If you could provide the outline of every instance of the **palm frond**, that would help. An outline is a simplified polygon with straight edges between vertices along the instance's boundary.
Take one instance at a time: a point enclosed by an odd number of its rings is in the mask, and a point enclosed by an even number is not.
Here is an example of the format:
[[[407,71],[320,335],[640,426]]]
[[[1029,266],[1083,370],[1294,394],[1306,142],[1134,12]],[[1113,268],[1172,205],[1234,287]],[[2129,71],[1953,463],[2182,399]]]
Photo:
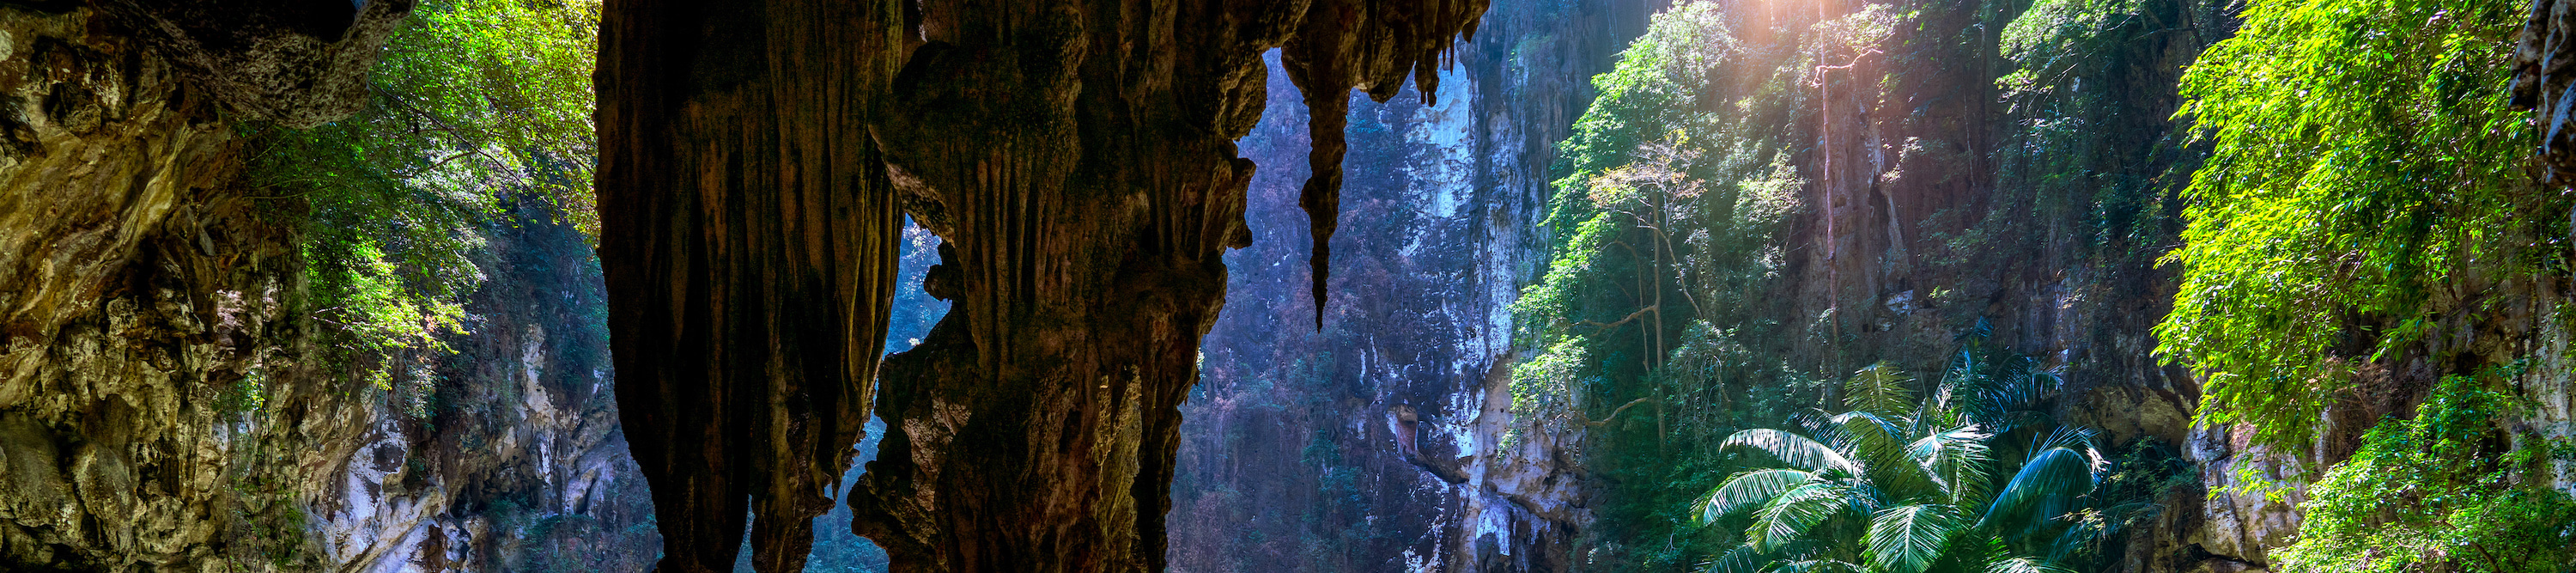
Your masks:
[[[1896,424],[1869,412],[1853,411],[1832,418],[1848,445],[1844,452],[1858,459],[1873,485],[1897,499],[1938,496],[1942,494],[1918,459],[1911,456],[1901,428]]]
[[[2008,556],[1990,561],[1986,568],[1986,573],[2075,573],[2059,565],[2042,559],[2023,557]]]
[[[2096,477],[2092,460],[2084,453],[2065,447],[2052,447],[2041,451],[2020,469],[1988,508],[1979,522],[1980,527],[2000,527],[2008,523],[2031,524],[2031,520],[2048,518],[2052,512],[2048,509],[2090,492],[2095,485]]]
[[[1973,424],[1933,434],[1920,438],[1909,447],[1909,455],[1920,462],[1948,498],[1948,502],[1975,512],[1991,492],[1991,451],[1986,441],[1992,437]]]
[[[1773,498],[1795,486],[1812,481],[1817,477],[1810,472],[1794,469],[1775,469],[1749,471],[1736,474],[1726,479],[1721,486],[1712,490],[1700,500],[1700,523],[1704,525],[1716,521],[1720,517],[1765,504]]]
[[[1925,504],[1889,508],[1875,514],[1865,536],[1867,562],[1877,571],[1884,573],[1919,573],[1930,567],[1948,545],[1952,536],[1967,528],[1968,521],[1955,507],[1938,504]]]
[[[1882,416],[1895,416],[1910,409],[1913,399],[1908,385],[1912,382],[1912,378],[1891,362],[1882,361],[1857,371],[1846,381],[1844,400],[1848,410],[1873,413]]]
[[[1721,451],[1732,449],[1748,449],[1764,453],[1788,466],[1812,472],[1827,469],[1836,469],[1859,475],[1860,469],[1847,457],[1822,443],[1810,438],[1781,430],[1762,428],[1739,431],[1727,438],[1718,446]]]
[[[2040,368],[2034,360],[2023,358],[1995,387],[1994,397],[2000,410],[2021,410],[2034,409],[2049,399],[2054,397],[2063,384],[2063,378],[2054,372]]]
[[[2101,472],[2107,468],[2107,461],[2098,451],[2095,445],[2095,432],[2088,428],[2068,426],[2055,427],[2047,436],[2035,443],[2031,449],[2034,460],[2039,453],[2055,448],[2074,450],[2084,454],[2090,465],[2090,471]]]
[[[1773,561],[1772,555],[1751,545],[1739,545],[1718,558],[1703,564],[1700,568],[1701,573],[1758,573]]]
[[[1774,551],[1801,537],[1836,514],[1847,511],[1853,504],[1847,497],[1854,492],[1831,482],[1810,482],[1793,488],[1773,498],[1755,513],[1755,520],[1746,533],[1747,543],[1765,551]]]

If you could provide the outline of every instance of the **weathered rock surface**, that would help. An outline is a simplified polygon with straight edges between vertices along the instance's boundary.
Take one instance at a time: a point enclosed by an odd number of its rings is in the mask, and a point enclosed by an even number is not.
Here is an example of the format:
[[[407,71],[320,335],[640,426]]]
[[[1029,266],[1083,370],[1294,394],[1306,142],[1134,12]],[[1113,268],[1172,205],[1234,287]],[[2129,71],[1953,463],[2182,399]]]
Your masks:
[[[2532,13],[2521,34],[2516,52],[2517,74],[2513,88],[2514,105],[2531,110],[2544,139],[2535,154],[2545,168],[2544,192],[2558,192],[2576,183],[2576,120],[2576,70],[2569,67],[2576,59],[2576,1],[2540,0],[2531,3]],[[2523,419],[2511,422],[2516,448],[2547,447],[2547,442],[2576,440],[2576,385],[2576,364],[2570,364],[2571,326],[2563,310],[2551,310],[2545,305],[2561,303],[2567,295],[2544,280],[2518,290],[2527,299],[2516,314],[2521,330],[2507,329],[2520,341],[2514,348],[2541,358],[2539,367],[2526,375],[2518,390],[2536,406]],[[2556,488],[2576,495],[2576,461],[2560,459],[2552,463],[2554,474],[2544,478]]]
[[[896,214],[908,213],[947,241],[926,288],[955,305],[921,346],[888,360],[876,404],[890,431],[851,503],[860,528],[906,570],[1159,571],[1180,401],[1197,378],[1197,345],[1224,296],[1223,248],[1245,246],[1244,186],[1254,168],[1230,143],[1253,126],[1266,96],[1261,52],[1287,45],[1301,82],[1336,101],[1347,88],[1390,97],[1404,80],[1433,77],[1427,66],[1483,12],[1483,2],[1146,3],[782,2],[714,7],[667,1],[610,3],[603,33],[600,197],[624,411],[670,542],[663,571],[715,570],[730,564],[746,496],[755,512],[754,563],[767,572],[793,567],[805,551],[807,525],[857,437],[889,296]],[[1336,210],[1328,176],[1313,194],[1318,214]]]
[[[337,118],[365,101],[361,76],[375,48],[408,2],[376,2],[337,28],[268,32],[260,7],[108,3],[0,4],[0,468],[0,571],[508,571],[573,556],[600,570],[641,569],[617,558],[650,548],[640,482],[623,454],[606,378],[598,280],[579,234],[559,224],[488,228],[493,287],[468,306],[483,318],[476,334],[450,341],[469,355],[421,362],[382,388],[327,360],[304,297],[298,237],[303,203],[255,189],[241,171],[259,143],[234,121],[249,118],[293,124]],[[133,27],[146,17],[169,19],[194,47]]]
[[[94,4],[137,33],[133,35],[188,78],[195,91],[212,97],[237,119],[272,121],[293,128],[307,128],[354,114],[370,100],[365,78],[380,49],[416,0],[382,0],[345,2],[338,0],[293,0],[254,3],[220,0],[116,0]]]

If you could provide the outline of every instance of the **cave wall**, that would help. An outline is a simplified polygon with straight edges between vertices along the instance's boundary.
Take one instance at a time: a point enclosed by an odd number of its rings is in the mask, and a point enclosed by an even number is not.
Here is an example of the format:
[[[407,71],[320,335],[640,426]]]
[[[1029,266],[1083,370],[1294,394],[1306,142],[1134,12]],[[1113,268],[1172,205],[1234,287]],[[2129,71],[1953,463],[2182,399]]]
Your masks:
[[[1244,184],[1255,168],[1230,142],[1253,126],[1266,95],[1260,53],[1284,47],[1288,74],[1311,94],[1392,96],[1409,81],[1428,92],[1454,35],[1473,30],[1482,2],[1236,4],[1068,2],[1015,5],[975,2],[833,4],[786,1],[716,8],[660,0],[608,3],[602,39],[599,194],[622,412],[661,516],[668,571],[719,570],[732,564],[745,505],[753,511],[753,564],[767,572],[801,565],[811,527],[870,410],[887,420],[887,436],[849,502],[858,528],[905,570],[1129,571],[1163,568],[1167,496],[1181,400],[1196,379],[1197,344],[1224,297],[1223,249],[1245,247]],[[891,287],[897,214],[908,214],[945,240],[925,288],[954,306],[920,345],[875,367]],[[1333,229],[1339,148],[1324,144],[1303,201],[1318,241]]]
[[[529,205],[482,231],[490,243],[480,257],[494,287],[467,302],[478,328],[450,341],[458,356],[424,356],[382,388],[331,359],[303,291],[302,201],[262,189],[243,172],[261,146],[260,130],[317,124],[366,104],[363,72],[410,2],[245,5],[191,2],[0,3],[0,373],[0,530],[0,568],[15,571],[272,571],[521,570],[547,563],[633,571],[653,544],[635,470],[624,454],[608,388],[599,281],[584,239],[545,208]]]

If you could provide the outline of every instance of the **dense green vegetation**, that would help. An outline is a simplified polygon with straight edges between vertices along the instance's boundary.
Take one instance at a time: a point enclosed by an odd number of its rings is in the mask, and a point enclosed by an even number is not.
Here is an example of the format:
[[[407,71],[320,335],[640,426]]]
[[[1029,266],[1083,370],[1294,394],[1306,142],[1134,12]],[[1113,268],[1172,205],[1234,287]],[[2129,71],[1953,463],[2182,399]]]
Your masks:
[[[2576,503],[2565,494],[2529,484],[2528,479],[2546,474],[2550,457],[2576,455],[2576,443],[2511,450],[2497,423],[2514,401],[2473,376],[2450,376],[2417,409],[2413,419],[2388,419],[2368,433],[2360,450],[2310,487],[2297,543],[2278,552],[2277,570],[2289,573],[2357,572],[2388,573],[2438,567],[2485,573],[2543,573],[2564,571],[2576,562]]]
[[[2525,159],[2536,140],[2528,115],[2508,109],[2512,44],[2529,4],[2510,1],[2257,1],[2246,7],[2241,33],[2206,53],[2183,80],[2184,116],[2213,148],[2212,160],[2194,176],[2183,247],[2169,256],[2183,271],[2174,310],[2157,329],[2167,358],[2190,366],[2206,380],[2200,423],[2250,428],[2259,441],[2299,451],[2314,443],[2328,408],[2367,408],[2362,371],[2423,359],[2441,379],[2409,418],[2391,417],[2369,431],[2349,461],[2286,479],[2308,482],[2297,543],[2277,554],[2281,571],[2558,571],[2576,562],[2576,503],[2544,486],[2547,458],[2570,453],[2543,443],[2512,444],[2500,426],[2526,400],[2501,391],[2523,376],[2530,342],[2488,345],[2442,344],[2436,333],[2478,325],[2507,310],[2493,299],[2522,280],[2566,274],[2567,197],[2534,184]],[[2240,488],[2273,489],[2296,486],[2244,474]]]
[[[2049,535],[2014,535],[1983,517],[1992,500],[1907,475],[1939,464],[1890,445],[2006,431],[2006,419],[1933,416],[1919,404],[1878,401],[1890,373],[1955,350],[1915,333],[1856,335],[1842,299],[1824,316],[1784,301],[1801,278],[1789,251],[1818,248],[1820,167],[1832,137],[1818,112],[1826,89],[1875,83],[1875,113],[1913,114],[1878,125],[1912,128],[1880,184],[1905,180],[1910,193],[1962,185],[1975,193],[1901,229],[1878,261],[1937,322],[1929,330],[1974,346],[1993,302],[2019,296],[2013,278],[2047,274],[2092,294],[2149,300],[2178,280],[2172,311],[2153,329],[2158,357],[2204,379],[2196,423],[2245,430],[2270,451],[2326,461],[2269,478],[2239,472],[2233,486],[2303,492],[2307,519],[2293,547],[2276,549],[2279,570],[2557,570],[2576,560],[2566,494],[2543,488],[2551,460],[2576,459],[2576,448],[2505,431],[2529,402],[2514,393],[2535,353],[2560,333],[2503,329],[2513,304],[2536,283],[2567,278],[2568,196],[2535,184],[2526,165],[2535,138],[2527,115],[2508,108],[2512,43],[2528,4],[2502,0],[2254,0],[2232,15],[2225,2],[2040,0],[1875,5],[1822,21],[1763,4],[1683,3],[1660,15],[1613,71],[1594,80],[1601,93],[1565,143],[1548,224],[1559,237],[1547,275],[1518,304],[1534,355],[1514,370],[1514,410],[1544,431],[1589,430],[1586,454],[1608,483],[1597,534],[1611,562],[1665,570],[1694,566],[1891,571],[1983,569],[2007,555],[2035,568],[2099,569],[2106,554],[2056,551],[2050,537],[2083,531],[2099,545],[2178,487],[2197,487],[2197,471],[2154,438],[2103,448],[2084,507],[2045,520]],[[2032,457],[1996,454],[1996,485]],[[1841,393],[1844,414],[1798,416]],[[1939,531],[1939,543],[1905,544],[1898,532]],[[1886,359],[1840,389],[1822,382]],[[2093,368],[2079,361],[2051,366],[2060,374]],[[1648,414],[1612,419],[1623,404]],[[1768,429],[1795,417],[1798,432]],[[1984,100],[1952,109],[1950,96]]]
[[[1798,49],[1737,40],[1741,24],[1715,2],[1690,2],[1659,15],[1612,71],[1594,78],[1600,93],[1565,143],[1547,223],[1559,237],[1547,275],[1514,305],[1538,354],[1513,369],[1513,409],[1542,432],[1589,428],[1604,444],[1586,449],[1620,483],[1596,535],[1616,560],[1672,569],[1694,562],[1732,540],[1708,536],[1677,509],[1715,484],[1726,458],[1713,439],[1753,424],[1773,424],[1810,403],[1821,383],[1791,368],[1761,340],[1783,329],[1762,319],[1760,300],[1782,261],[1771,236],[1797,205],[1791,193],[1804,183],[1786,163],[1795,133],[1785,127],[1813,93],[1801,81],[1813,55]],[[1801,25],[1782,20],[1759,32],[1797,37],[1807,34]]]
[[[2163,140],[2162,124],[2131,109],[2152,104],[2121,85],[2163,53],[2151,49],[2201,9],[2179,3],[2049,1],[1963,5],[1867,4],[1848,14],[1820,20],[1806,9],[1686,1],[1659,15],[1611,72],[1594,78],[1600,93],[1563,144],[1548,224],[1558,237],[1547,274],[1516,305],[1536,353],[1513,371],[1515,413],[1546,431],[1588,429],[1584,453],[1609,490],[1599,508],[1595,561],[1657,571],[1688,568],[1741,546],[1740,528],[1702,527],[1695,512],[1679,511],[1752,460],[1719,439],[1745,429],[1769,427],[1832,400],[1839,380],[1857,366],[1894,359],[1904,368],[1938,369],[1986,328],[1985,306],[2013,272],[2064,264],[2041,245],[2073,236],[2077,264],[2101,265],[2101,280],[2130,280],[2152,264],[2160,238],[2171,236],[2169,168],[2180,154]],[[1841,254],[1915,263],[1912,279],[1930,329],[1862,338],[1864,317],[1818,316],[1790,301],[1821,285],[1795,283],[1792,250],[1823,247],[1789,240],[1793,223],[1814,224],[1820,98],[1826,83],[1920,102],[1893,124],[1923,134],[1895,145],[1906,171],[1885,175],[1928,190],[1972,185],[1991,190],[1990,200],[1946,206],[1906,228],[1922,231],[1884,252]],[[2121,451],[2172,458],[2170,448],[2127,447]],[[2160,464],[2122,458],[2113,467]],[[1996,127],[1966,123],[1992,117]]]
[[[2500,277],[2563,268],[2565,200],[2538,192],[2522,165],[2535,140],[2527,115],[2507,110],[2511,44],[2528,3],[2507,0],[2464,1],[2348,0],[2253,2],[2238,35],[2214,47],[2192,66],[2180,89],[2189,100],[2182,114],[2214,148],[2210,162],[2194,175],[2183,247],[2169,256],[2183,271],[2174,310],[2157,329],[2165,355],[2206,377],[2203,423],[2250,423],[2264,442],[2291,446],[2311,440],[2321,410],[2353,391],[2347,381],[2360,364],[2398,359],[2448,314],[2478,314],[2476,291]]]
[[[528,203],[586,230],[595,228],[588,202],[593,149],[591,83],[599,5],[589,0],[436,0],[421,3],[385,47],[381,61],[368,75],[373,101],[355,117],[307,131],[274,129],[260,135],[263,151],[254,163],[254,180],[270,200],[302,200],[311,212],[303,229],[309,309],[328,336],[326,359],[381,388],[427,384],[433,359],[449,350],[441,337],[462,333],[467,326],[463,300],[482,282],[493,262],[478,259],[488,225],[511,225],[514,205]]]
[[[1844,386],[1845,413],[1801,417],[1805,434],[1768,428],[1743,430],[1722,441],[1720,449],[1757,451],[1782,466],[1737,472],[1699,502],[1702,523],[1746,521],[1741,544],[1712,562],[1710,571],[1748,573],[1768,569],[1918,573],[1926,571],[2007,571],[2091,569],[2103,538],[2153,509],[2141,500],[2113,500],[2095,491],[2110,467],[2086,429],[2057,425],[2043,410],[2062,382],[2053,374],[2027,365],[1997,369],[1965,350],[1931,393],[1915,400],[1907,377],[1885,362],[1859,371]]]

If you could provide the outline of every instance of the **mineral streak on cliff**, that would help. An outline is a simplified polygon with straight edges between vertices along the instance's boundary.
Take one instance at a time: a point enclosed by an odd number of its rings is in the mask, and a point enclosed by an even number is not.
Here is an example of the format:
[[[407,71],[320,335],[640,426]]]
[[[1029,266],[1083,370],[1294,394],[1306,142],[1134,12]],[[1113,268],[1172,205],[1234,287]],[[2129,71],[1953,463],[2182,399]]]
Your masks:
[[[1187,404],[1172,515],[1172,568],[1181,571],[1564,571],[1590,519],[1576,449],[1581,437],[1534,434],[1512,443],[1506,371],[1514,357],[1512,302],[1543,265],[1541,228],[1556,147],[1591,96],[1590,77],[1607,69],[1659,3],[1632,1],[1545,2],[1504,0],[1490,7],[1474,40],[1440,71],[1440,98],[1430,103],[1409,90],[1381,103],[1345,96],[1348,124],[1339,228],[1323,331],[1307,328],[1316,308],[1302,292],[1311,279],[1304,223],[1293,210],[1308,174],[1293,159],[1310,151],[1306,97],[1286,78],[1271,79],[1272,100],[1259,127],[1239,142],[1246,158],[1277,167],[1254,176],[1246,217],[1255,246],[1229,254],[1229,302],[1202,346],[1205,380]]]
[[[1264,99],[1262,51],[1287,44],[1311,94],[1360,88],[1386,98],[1410,77],[1426,87],[1452,36],[1473,30],[1481,1],[1236,3],[776,1],[719,7],[665,0],[610,2],[602,34],[599,191],[623,413],[662,518],[669,571],[713,571],[730,565],[749,496],[756,566],[774,572],[801,565],[810,530],[865,418],[892,277],[897,214],[908,213],[947,241],[926,288],[955,307],[920,347],[887,360],[876,402],[890,435],[851,500],[859,528],[908,570],[1159,571],[1180,401],[1196,378],[1196,348],[1224,295],[1223,248],[1245,246],[1244,185],[1254,167],[1231,144],[1257,120]],[[1317,213],[1333,212],[1333,180],[1316,184]]]

